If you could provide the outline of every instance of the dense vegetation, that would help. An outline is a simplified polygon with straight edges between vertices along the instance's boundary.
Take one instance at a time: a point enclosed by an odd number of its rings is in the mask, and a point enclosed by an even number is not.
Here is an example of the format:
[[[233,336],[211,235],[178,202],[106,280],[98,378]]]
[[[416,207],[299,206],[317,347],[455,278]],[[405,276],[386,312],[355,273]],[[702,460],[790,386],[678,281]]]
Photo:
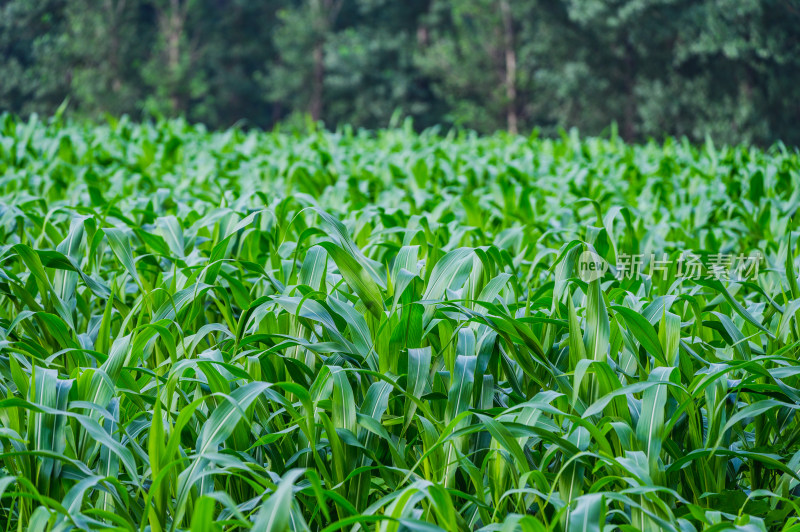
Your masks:
[[[614,121],[627,141],[678,135],[701,143],[710,134],[716,142],[770,144],[778,140],[800,146],[800,0],[258,0],[2,0],[0,10],[0,111],[51,116],[67,96],[73,116],[95,119],[126,113],[138,120],[145,116],[179,116],[217,128],[237,123],[271,129],[276,123],[303,126],[305,113],[333,128],[342,123],[371,128],[388,126],[395,110],[413,118],[417,127],[454,124],[488,134],[501,129],[526,132],[538,126],[546,136],[574,126],[586,134],[600,134]]]
[[[211,133],[180,120],[139,126],[124,119],[100,126],[22,121],[0,116],[0,520],[4,530],[118,529],[123,530],[418,530],[721,530],[735,523],[743,530],[798,529],[800,289],[798,285],[794,217],[800,204],[800,154],[779,144],[766,151],[745,147],[693,146],[681,140],[630,146],[616,137],[548,140],[502,135],[414,133],[410,127],[366,133],[345,129],[302,136],[233,130]],[[718,256],[750,256],[757,250],[763,257],[759,271],[720,271]],[[586,279],[579,258],[590,249],[612,265],[599,279]],[[623,275],[624,258],[644,255],[643,272]],[[690,276],[677,258],[692,251],[703,266]]]

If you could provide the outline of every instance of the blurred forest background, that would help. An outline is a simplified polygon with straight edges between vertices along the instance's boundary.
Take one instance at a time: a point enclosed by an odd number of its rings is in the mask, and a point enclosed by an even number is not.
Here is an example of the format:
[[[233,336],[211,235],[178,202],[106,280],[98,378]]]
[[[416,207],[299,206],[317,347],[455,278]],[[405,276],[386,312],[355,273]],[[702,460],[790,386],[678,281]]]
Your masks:
[[[236,124],[270,129],[278,124],[299,127],[310,117],[332,127],[344,124],[370,128],[387,126],[393,117],[412,117],[416,127],[456,125],[487,133],[502,129],[524,133],[538,127],[544,135],[575,126],[584,134],[598,134],[616,122],[620,135],[631,141],[676,134],[702,141],[708,134],[718,142],[786,143],[800,146],[800,1],[791,0],[267,0],[0,0],[0,112],[52,114],[68,96],[70,115],[90,119],[127,114],[134,118],[181,116],[214,128]]]

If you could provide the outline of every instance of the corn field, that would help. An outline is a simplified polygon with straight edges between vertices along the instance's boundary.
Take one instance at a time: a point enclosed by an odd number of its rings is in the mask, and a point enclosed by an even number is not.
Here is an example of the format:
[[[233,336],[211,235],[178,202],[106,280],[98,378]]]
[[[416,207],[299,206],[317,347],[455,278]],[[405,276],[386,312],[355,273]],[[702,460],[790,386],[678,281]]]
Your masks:
[[[135,125],[124,118],[97,125],[0,116],[0,522],[2,530],[250,531],[361,530],[400,531],[799,530],[800,419],[800,302],[796,218],[800,200],[800,152],[778,144],[770,148],[697,146],[675,139],[640,145],[567,134],[558,139],[410,130],[311,132],[305,136],[237,130],[214,132],[179,121]],[[586,270],[586,256],[595,257],[599,270]]]

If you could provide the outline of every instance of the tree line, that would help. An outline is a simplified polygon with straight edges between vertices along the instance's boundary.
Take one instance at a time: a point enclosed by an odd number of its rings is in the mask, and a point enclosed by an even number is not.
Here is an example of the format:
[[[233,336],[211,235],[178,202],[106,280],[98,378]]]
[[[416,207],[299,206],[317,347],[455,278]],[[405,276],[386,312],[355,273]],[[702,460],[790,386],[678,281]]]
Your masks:
[[[270,128],[278,125],[301,126],[310,119],[334,127],[343,124],[369,128],[387,126],[394,117],[411,117],[418,129],[442,123],[488,132],[499,130],[526,133],[537,127],[544,135],[575,126],[584,134],[602,133],[613,123],[628,141],[679,134],[700,141],[710,135],[715,141],[800,144],[800,0],[455,0],[3,0],[0,6],[0,109],[20,114],[51,114],[68,98],[68,112],[83,119],[128,114],[135,118],[181,116],[216,128],[237,125]]]

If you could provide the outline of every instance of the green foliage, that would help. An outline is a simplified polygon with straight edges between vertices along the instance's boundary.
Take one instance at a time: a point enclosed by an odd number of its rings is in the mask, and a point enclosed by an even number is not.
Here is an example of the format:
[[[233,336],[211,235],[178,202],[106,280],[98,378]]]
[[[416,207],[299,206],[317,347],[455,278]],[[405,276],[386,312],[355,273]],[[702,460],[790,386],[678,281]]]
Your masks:
[[[0,116],[0,521],[7,530],[339,530],[648,530],[797,529],[800,461],[797,240],[793,218],[799,206],[800,154],[779,144],[770,148],[693,146],[683,140],[630,146],[617,139],[564,137],[558,140],[401,130],[317,132],[304,136],[231,130],[212,133],[181,120],[138,125],[125,118],[100,126]],[[715,253],[747,254],[757,249],[765,256],[758,276],[720,280],[706,276]],[[645,254],[644,274],[625,279],[614,267],[589,283],[579,277],[579,255],[592,249],[614,266],[630,254]],[[699,253],[705,278],[681,277],[673,266],[650,274],[651,254],[676,257],[682,250]]]
[[[61,15],[65,2],[59,0],[50,0],[39,2],[10,1],[0,5],[0,80],[0,110],[9,110],[26,114],[37,112],[52,113],[65,97],[63,88],[68,82],[69,74],[60,54],[64,24]]]

